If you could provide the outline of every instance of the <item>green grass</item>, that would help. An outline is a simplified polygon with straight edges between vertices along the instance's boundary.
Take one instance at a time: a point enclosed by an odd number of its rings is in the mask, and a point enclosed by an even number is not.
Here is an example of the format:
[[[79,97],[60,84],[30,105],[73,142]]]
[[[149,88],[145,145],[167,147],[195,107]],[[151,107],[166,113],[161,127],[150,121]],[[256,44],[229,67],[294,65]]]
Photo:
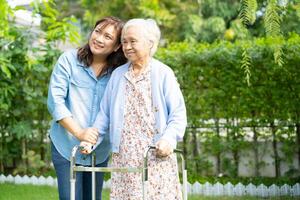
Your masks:
[[[0,184],[0,200],[53,200],[58,199],[58,194],[56,188],[48,186],[43,186],[25,185],[5,184]]]
[[[299,200],[300,198],[286,197],[275,197],[269,198],[253,197],[246,196],[240,197],[225,197],[227,196],[219,197],[212,197],[196,196],[189,196],[188,200]]]
[[[44,186],[24,185],[19,185],[11,184],[5,183],[7,184],[0,184],[0,200],[53,200],[57,200],[58,198],[57,188],[48,186]],[[253,197],[213,197],[193,196],[189,196],[189,200],[256,200],[260,199],[279,200],[300,200],[300,198],[284,197],[263,198]],[[103,196],[103,200],[108,200],[109,198],[109,190],[104,190]]]

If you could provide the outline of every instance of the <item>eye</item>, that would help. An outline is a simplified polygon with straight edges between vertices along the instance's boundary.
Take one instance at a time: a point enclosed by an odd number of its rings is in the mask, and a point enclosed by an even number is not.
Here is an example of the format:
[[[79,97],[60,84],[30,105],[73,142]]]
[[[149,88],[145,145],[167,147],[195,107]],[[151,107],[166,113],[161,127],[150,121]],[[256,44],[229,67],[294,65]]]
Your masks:
[[[112,36],[111,36],[107,34],[105,36],[106,39],[112,40]]]

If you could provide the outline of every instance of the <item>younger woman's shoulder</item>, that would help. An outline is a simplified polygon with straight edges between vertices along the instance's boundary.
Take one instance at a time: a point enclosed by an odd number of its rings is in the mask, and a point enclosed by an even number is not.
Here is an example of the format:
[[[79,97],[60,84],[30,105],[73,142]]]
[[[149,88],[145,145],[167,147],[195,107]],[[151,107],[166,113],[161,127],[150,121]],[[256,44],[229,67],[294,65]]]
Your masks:
[[[77,49],[69,49],[71,50],[64,51],[61,55],[60,57],[62,58],[69,59],[77,59]]]

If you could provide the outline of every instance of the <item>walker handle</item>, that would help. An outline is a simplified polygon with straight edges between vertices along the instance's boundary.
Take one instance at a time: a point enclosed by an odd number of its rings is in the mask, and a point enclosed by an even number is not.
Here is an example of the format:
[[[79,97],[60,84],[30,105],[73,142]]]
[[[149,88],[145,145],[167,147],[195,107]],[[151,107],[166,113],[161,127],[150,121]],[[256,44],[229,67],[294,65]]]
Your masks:
[[[179,149],[173,149],[173,152],[176,153],[183,153],[183,151]],[[155,149],[157,148],[153,145],[149,145],[149,150],[152,149],[150,150]]]

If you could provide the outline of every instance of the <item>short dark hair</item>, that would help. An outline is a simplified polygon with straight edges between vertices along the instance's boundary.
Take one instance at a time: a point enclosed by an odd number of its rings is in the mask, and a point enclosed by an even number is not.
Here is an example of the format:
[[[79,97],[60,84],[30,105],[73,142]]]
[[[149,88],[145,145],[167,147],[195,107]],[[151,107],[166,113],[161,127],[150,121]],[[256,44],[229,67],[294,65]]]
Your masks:
[[[108,25],[112,25],[114,26],[117,33],[118,39],[117,37],[118,43],[119,44],[121,44],[121,32],[124,25],[124,22],[120,19],[116,17],[111,16],[100,19],[96,22],[92,31],[100,24],[103,24],[103,28],[104,28]],[[124,55],[122,48],[119,48],[116,52],[112,52],[107,58],[107,63],[108,67],[112,68],[112,70],[121,65],[127,62],[127,60],[125,56]],[[83,62],[86,66],[90,66],[92,64],[93,60],[93,55],[90,49],[89,42],[86,43],[86,44],[79,48],[78,49],[77,54],[79,61]]]

